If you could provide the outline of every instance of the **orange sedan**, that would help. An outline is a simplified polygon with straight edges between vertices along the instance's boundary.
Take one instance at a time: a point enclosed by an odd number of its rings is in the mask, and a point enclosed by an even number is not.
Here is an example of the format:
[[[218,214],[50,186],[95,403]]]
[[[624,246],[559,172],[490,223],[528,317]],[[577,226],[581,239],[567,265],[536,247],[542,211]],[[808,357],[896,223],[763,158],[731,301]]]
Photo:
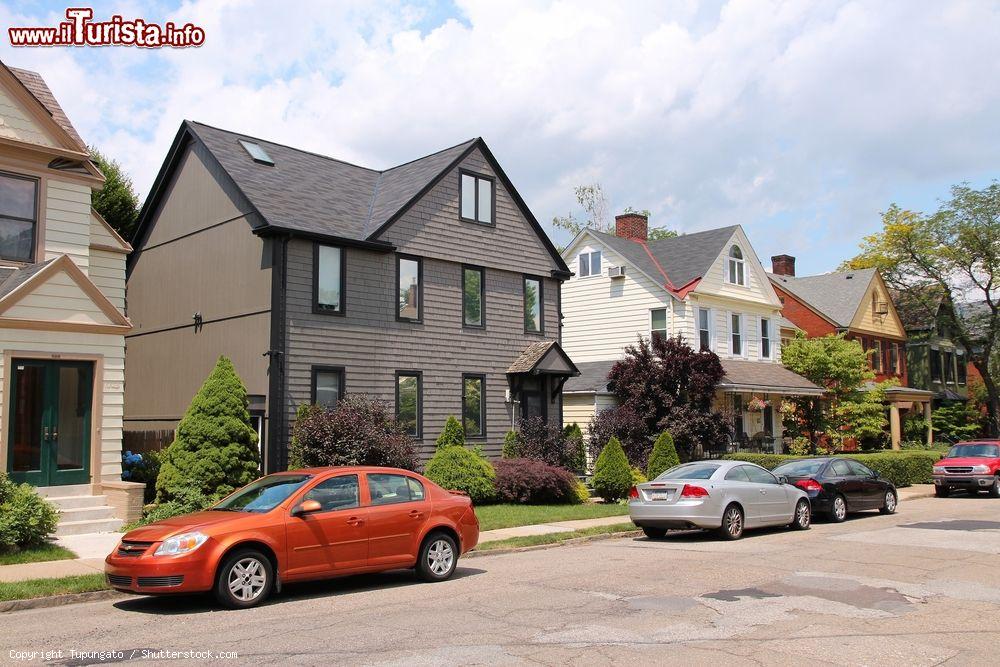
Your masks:
[[[105,572],[110,585],[117,590],[143,594],[187,593],[212,591],[221,603],[234,609],[255,606],[285,583],[412,567],[425,581],[444,581],[453,575],[459,557],[477,545],[480,527],[469,498],[462,493],[446,491],[421,475],[401,469],[368,467],[302,469],[265,476],[237,491],[205,511],[175,517],[130,531],[106,560]]]

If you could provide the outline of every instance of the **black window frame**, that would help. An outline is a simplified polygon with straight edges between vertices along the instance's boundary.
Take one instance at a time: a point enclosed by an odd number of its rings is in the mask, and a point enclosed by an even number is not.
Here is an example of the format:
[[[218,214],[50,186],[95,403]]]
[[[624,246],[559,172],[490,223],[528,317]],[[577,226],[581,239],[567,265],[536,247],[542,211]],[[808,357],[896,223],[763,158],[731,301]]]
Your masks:
[[[462,311],[461,315],[463,328],[474,329],[486,329],[486,269],[482,266],[463,264],[461,268]],[[481,320],[480,324],[470,324],[466,322],[466,298],[465,281],[466,271],[477,271],[480,275],[480,316]]]
[[[522,315],[524,334],[545,336],[545,313],[544,290],[544,279],[539,276],[527,274],[523,274],[522,279]],[[539,325],[539,330],[535,331],[528,329],[527,308],[526,295],[527,297],[527,283],[529,280],[536,281],[538,285]]]
[[[952,350],[942,351],[943,380],[944,384],[957,384],[957,379],[955,363],[955,355]]]
[[[345,316],[347,302],[346,295],[346,281],[347,277],[346,266],[346,250],[344,246],[333,244],[314,242],[313,247],[313,273],[312,277],[313,285],[312,312],[318,314],[337,316]],[[338,249],[340,253],[340,302],[338,311],[319,303],[319,262],[321,246]]]
[[[480,411],[481,433],[473,436],[466,433],[467,440],[485,440],[487,437],[487,415],[486,374],[482,373],[463,373],[461,390],[462,422],[463,430],[465,426],[466,392],[466,381],[470,379],[480,380]]]
[[[962,351],[956,350],[955,354],[957,377],[957,384],[960,386],[966,386],[968,378],[967,377],[968,373],[967,362],[965,359],[966,354]]]
[[[396,321],[412,323],[423,323],[424,287],[424,277],[423,258],[419,256],[396,253],[395,270],[395,315]],[[418,266],[418,299],[417,318],[408,318],[400,315],[400,292],[401,262],[402,260],[416,261]]]
[[[459,218],[461,221],[478,225],[492,227],[496,227],[496,179],[491,176],[469,170],[459,169],[459,182],[458,186],[459,194],[459,207],[458,205]],[[479,180],[489,181],[491,185],[491,222],[484,222],[478,219],[479,215]],[[468,218],[463,216],[463,201],[464,197],[462,184],[465,176],[471,177],[475,179],[475,200],[474,204],[475,214],[476,218]]]
[[[339,373],[338,403],[342,400],[345,394],[346,380],[346,369],[344,366],[324,365],[312,365],[310,369],[310,405],[317,405],[317,381],[319,373]]]
[[[423,402],[423,372],[419,370],[409,369],[400,369],[395,371],[394,376],[394,395],[395,393],[394,416],[398,422],[399,414],[399,381],[400,377],[417,377],[416,424],[416,433],[408,433],[406,434],[415,439],[423,439],[423,420],[422,416]]]
[[[930,378],[932,382],[942,382],[943,378],[943,358],[940,350],[936,348],[930,348],[928,358]]]
[[[37,261],[39,239],[40,211],[42,182],[40,178],[17,173],[0,170],[0,176],[32,182],[35,186],[33,212],[33,219],[23,218],[18,216],[0,215],[0,218],[20,222],[27,222],[33,224],[30,255],[28,259],[0,256],[0,261],[22,264],[31,264]]]

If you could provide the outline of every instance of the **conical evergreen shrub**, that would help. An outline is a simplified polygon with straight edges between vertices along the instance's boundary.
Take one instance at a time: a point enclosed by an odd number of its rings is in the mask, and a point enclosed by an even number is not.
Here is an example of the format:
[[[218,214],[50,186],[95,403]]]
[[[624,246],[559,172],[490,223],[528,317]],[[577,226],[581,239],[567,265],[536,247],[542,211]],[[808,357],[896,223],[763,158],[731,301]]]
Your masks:
[[[679,457],[676,450],[672,435],[667,431],[663,431],[655,442],[648,462],[646,476],[649,480],[653,480],[663,472],[679,464]]]
[[[449,416],[447,419],[443,429],[436,441],[436,445],[437,449],[454,446],[464,446],[465,442],[465,431],[460,421],[455,416]]]
[[[218,499],[259,477],[259,456],[256,431],[250,425],[247,392],[231,361],[223,355],[195,396],[177,427],[175,439],[164,451],[157,483],[157,503],[163,503],[175,499],[186,489],[197,490],[211,500]]]
[[[502,458],[509,459],[518,458],[518,449],[517,434],[515,430],[510,430],[505,435],[501,453]]]
[[[587,464],[586,455],[586,450],[582,431],[579,425],[574,422],[564,428],[564,436],[566,441],[567,459],[567,463],[570,470],[580,473],[584,472]]]
[[[615,502],[626,497],[633,483],[632,469],[630,465],[620,442],[616,437],[612,437],[602,450],[595,463],[594,472],[592,483],[596,493],[607,502]]]

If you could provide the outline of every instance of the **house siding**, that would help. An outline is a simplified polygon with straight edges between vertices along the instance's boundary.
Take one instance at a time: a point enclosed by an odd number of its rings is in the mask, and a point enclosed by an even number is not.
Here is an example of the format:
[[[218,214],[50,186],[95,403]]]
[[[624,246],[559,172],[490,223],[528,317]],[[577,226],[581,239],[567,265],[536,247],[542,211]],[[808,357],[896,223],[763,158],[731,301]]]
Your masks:
[[[54,259],[63,254],[69,255],[85,274],[89,273],[90,248],[91,189],[87,185],[47,178],[45,190],[45,227],[44,232],[45,248],[44,259]]]
[[[827,320],[817,314],[796,297],[776,285],[772,285],[782,302],[782,315],[802,330],[809,337],[820,337],[837,332],[837,328]]]

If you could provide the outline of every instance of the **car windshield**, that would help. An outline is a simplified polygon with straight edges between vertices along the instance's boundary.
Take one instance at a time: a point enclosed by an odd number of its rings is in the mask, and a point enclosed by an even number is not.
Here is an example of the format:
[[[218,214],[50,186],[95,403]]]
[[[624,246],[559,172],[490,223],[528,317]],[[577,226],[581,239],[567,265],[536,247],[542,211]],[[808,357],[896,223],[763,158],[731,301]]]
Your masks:
[[[682,479],[710,479],[719,467],[718,464],[689,463],[677,466],[666,471],[656,478],[657,481],[663,480]]]
[[[783,475],[791,477],[798,476],[813,476],[818,474],[826,464],[826,460],[801,460],[799,461],[794,461],[783,464],[775,468],[772,472],[777,475]]]
[[[228,497],[210,509],[216,511],[236,511],[261,513],[270,511],[280,504],[295,492],[310,479],[312,475],[298,474],[274,474],[259,479]]]
[[[989,444],[960,444],[952,447],[949,451],[946,458],[978,457],[993,458],[1000,458],[1000,446]]]

